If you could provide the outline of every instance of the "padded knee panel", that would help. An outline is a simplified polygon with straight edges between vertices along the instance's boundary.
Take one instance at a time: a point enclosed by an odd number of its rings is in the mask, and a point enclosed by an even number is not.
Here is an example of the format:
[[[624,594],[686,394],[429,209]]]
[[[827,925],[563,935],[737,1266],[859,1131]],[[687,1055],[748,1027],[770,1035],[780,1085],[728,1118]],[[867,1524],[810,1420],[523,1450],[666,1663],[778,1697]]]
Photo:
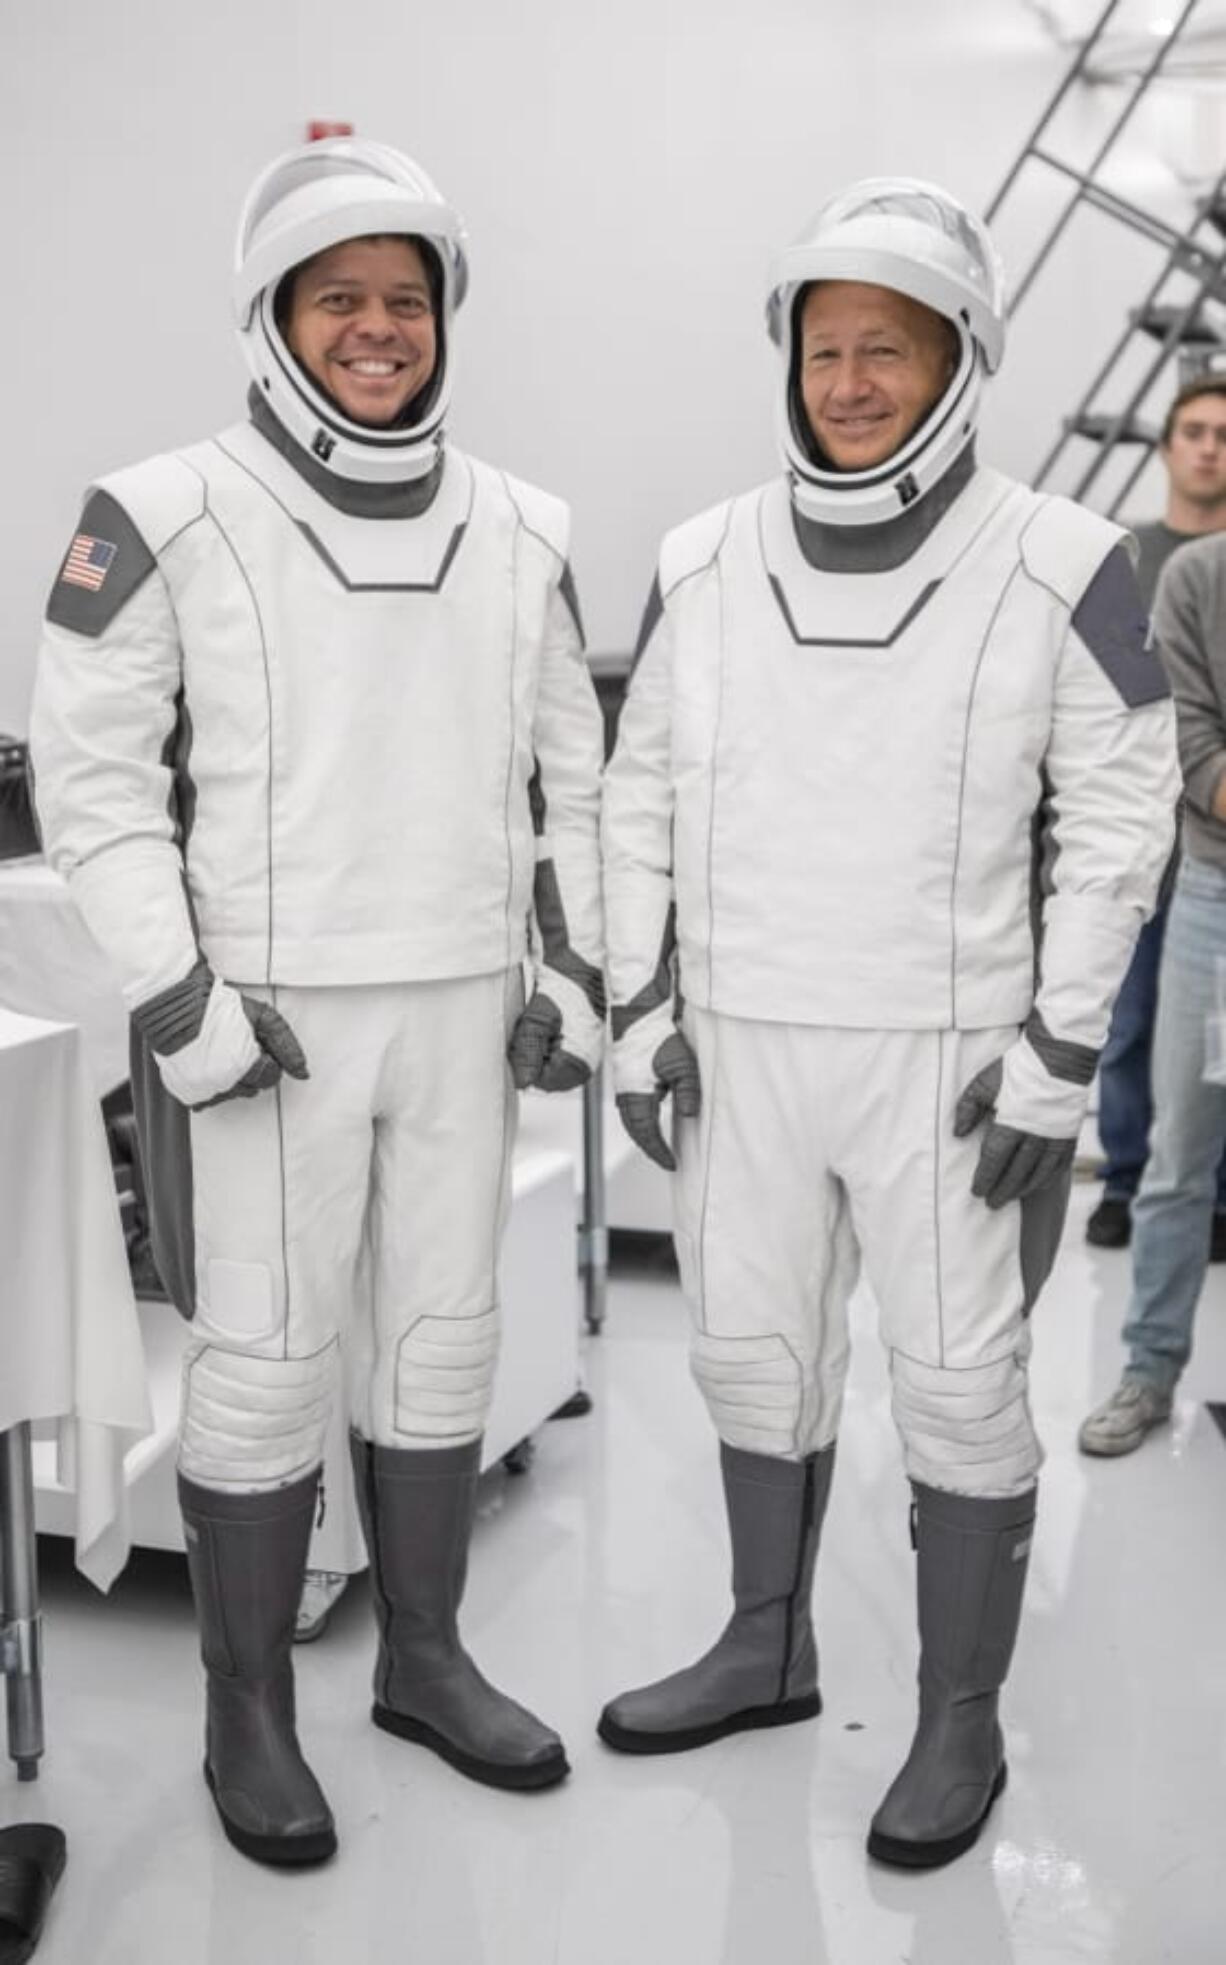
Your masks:
[[[1043,1457],[1029,1411],[1026,1368],[1015,1353],[974,1369],[951,1370],[925,1365],[894,1351],[891,1357],[893,1415],[903,1443],[906,1471],[912,1480],[970,1496],[983,1497],[1015,1494],[1033,1485]]]
[[[335,1368],[335,1341],[305,1358],[272,1358],[206,1345],[189,1354],[185,1367],[179,1465],[183,1475],[200,1486],[252,1492],[274,1489],[304,1476],[322,1462]]]
[[[725,1337],[702,1330],[696,1333],[691,1346],[691,1369],[721,1438],[727,1445],[751,1452],[784,1457],[796,1454],[801,1433],[804,1386],[800,1362],[784,1338],[778,1335]]]
[[[490,1403],[499,1346],[499,1312],[495,1307],[469,1317],[420,1317],[401,1338],[396,1363],[394,1438],[376,1444],[425,1447],[458,1444],[477,1438],[483,1431]]]

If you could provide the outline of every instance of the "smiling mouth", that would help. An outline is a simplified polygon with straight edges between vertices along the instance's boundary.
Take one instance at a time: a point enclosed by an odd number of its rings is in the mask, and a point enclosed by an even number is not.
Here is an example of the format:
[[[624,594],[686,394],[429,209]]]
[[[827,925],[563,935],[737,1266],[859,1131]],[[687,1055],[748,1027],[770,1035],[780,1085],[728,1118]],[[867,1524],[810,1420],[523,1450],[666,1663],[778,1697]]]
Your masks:
[[[381,358],[353,358],[340,361],[339,365],[349,374],[364,380],[382,380],[393,379],[401,373],[407,365],[404,361]]]
[[[871,434],[882,428],[890,419],[883,413],[869,415],[846,418],[827,418],[828,426],[833,434],[848,437]]]

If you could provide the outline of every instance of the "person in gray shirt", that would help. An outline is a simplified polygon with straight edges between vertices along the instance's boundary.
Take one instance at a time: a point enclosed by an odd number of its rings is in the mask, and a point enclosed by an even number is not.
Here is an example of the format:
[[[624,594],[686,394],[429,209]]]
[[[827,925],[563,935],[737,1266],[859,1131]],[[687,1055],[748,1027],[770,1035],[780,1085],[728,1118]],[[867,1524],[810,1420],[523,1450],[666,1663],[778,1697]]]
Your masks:
[[[1226,1080],[1218,1080],[1209,1048],[1211,1025],[1221,1013],[1219,969],[1226,980],[1226,535],[1183,544],[1166,565],[1159,580],[1154,617],[1159,650],[1174,694],[1184,795],[1183,852],[1177,873],[1162,959],[1153,1047],[1154,1120],[1148,1164],[1133,1208],[1133,1285],[1123,1336],[1129,1353],[1122,1379],[1111,1396],[1084,1421],[1078,1437],[1082,1452],[1106,1456],[1124,1455],[1140,1445],[1149,1430],[1170,1418],[1173,1391],[1190,1356],[1194,1315],[1205,1276],[1219,1164],[1226,1144]]]
[[[1097,1247],[1119,1248],[1128,1245],[1132,1230],[1132,1205],[1145,1167],[1152,1119],[1151,1058],[1159,969],[1175,870],[1174,858],[1154,915],[1143,929],[1114,1009],[1111,1029],[1099,1063],[1098,1119],[1103,1152],[1103,1197],[1087,1219],[1086,1240]],[[1183,385],[1168,408],[1159,451],[1167,473],[1167,502],[1163,519],[1133,527],[1139,547],[1138,583],[1147,605],[1152,608],[1159,575],[1173,552],[1191,539],[1226,528],[1226,379],[1199,377]],[[1219,1166],[1210,1240],[1210,1261],[1226,1260],[1226,1155]]]

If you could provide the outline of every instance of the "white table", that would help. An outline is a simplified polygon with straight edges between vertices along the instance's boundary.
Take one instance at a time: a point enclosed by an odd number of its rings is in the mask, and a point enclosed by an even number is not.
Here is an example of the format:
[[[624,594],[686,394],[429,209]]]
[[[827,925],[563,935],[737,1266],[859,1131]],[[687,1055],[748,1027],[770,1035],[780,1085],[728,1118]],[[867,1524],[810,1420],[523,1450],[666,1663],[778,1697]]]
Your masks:
[[[58,1477],[71,1496],[77,1567],[100,1589],[107,1589],[125,1562],[129,1546],[123,1457],[151,1428],[144,1361],[96,1088],[80,1033],[73,1027],[25,1017],[0,1006],[0,1538],[3,1544],[1,1654],[7,1679],[9,1748],[22,1778],[32,1778],[42,1751],[40,1657],[30,1457],[31,1422],[42,1423],[54,1441]]]

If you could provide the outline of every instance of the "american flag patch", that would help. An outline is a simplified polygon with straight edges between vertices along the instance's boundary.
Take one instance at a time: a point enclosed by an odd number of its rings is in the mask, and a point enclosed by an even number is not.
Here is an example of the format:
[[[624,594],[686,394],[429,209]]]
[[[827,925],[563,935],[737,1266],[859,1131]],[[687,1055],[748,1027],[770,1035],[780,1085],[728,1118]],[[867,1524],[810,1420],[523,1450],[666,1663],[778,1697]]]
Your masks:
[[[118,551],[116,544],[80,532],[72,541],[60,576],[61,582],[82,587],[95,592],[101,589]]]

